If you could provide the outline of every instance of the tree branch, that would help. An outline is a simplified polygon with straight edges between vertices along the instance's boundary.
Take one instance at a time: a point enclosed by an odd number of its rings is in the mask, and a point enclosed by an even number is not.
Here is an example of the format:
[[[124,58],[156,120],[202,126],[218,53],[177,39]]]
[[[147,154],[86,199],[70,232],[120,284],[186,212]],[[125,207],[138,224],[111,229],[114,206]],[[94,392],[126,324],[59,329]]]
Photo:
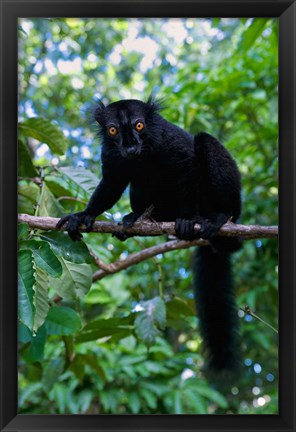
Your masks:
[[[110,264],[104,264],[104,269],[102,268],[93,274],[93,281],[99,280],[105,277],[106,275],[116,273],[133,265],[150,258],[156,255],[179,249],[189,248],[193,246],[203,246],[209,243],[204,240],[200,239],[198,240],[190,241],[178,240],[174,240],[164,243],[153,246],[143,250],[139,252],[133,253],[127,256],[124,260],[120,260]]]
[[[229,237],[235,237],[239,236],[246,239],[269,238],[277,238],[278,234],[278,226],[245,225],[235,224],[231,222],[227,222],[220,230],[217,235]],[[174,222],[153,222],[146,220],[144,221],[136,222],[132,227],[124,230],[125,233],[134,235],[135,236],[148,236],[171,235],[175,235],[175,226]],[[40,217],[23,214],[19,214],[18,221],[28,223],[30,228],[44,230],[57,230],[56,225],[60,218]],[[93,226],[92,232],[103,233],[113,233],[123,229],[122,225],[107,221],[96,221]],[[195,233],[198,234],[200,228],[200,224],[195,224]],[[81,232],[85,232],[85,228],[82,224],[81,228]],[[62,230],[66,230],[66,225],[61,229]]]
[[[103,262],[89,249],[94,258],[96,263],[100,269],[93,274],[93,282],[98,281],[110,274],[116,273],[131,266],[139,263],[156,255],[179,249],[189,248],[193,246],[203,246],[208,244],[207,240],[198,239],[193,241],[173,240],[150,247],[138,252],[133,253],[129,255],[123,260],[119,260],[109,264]],[[232,237],[240,236],[246,239],[267,238],[277,238],[278,234],[278,230],[277,226],[241,225],[228,222],[219,231],[218,235]],[[152,222],[147,220],[143,220],[135,223],[133,227],[125,230],[125,232],[137,236],[175,235],[174,222]],[[27,222],[31,229],[52,230],[57,230],[56,225],[59,219],[48,217],[38,217],[25,214],[18,215],[18,222]],[[113,233],[121,229],[123,226],[107,221],[96,221],[91,232],[108,233]],[[198,233],[201,225],[195,224],[195,232]],[[81,226],[81,231],[85,231],[85,227]],[[64,226],[62,230],[67,229]]]

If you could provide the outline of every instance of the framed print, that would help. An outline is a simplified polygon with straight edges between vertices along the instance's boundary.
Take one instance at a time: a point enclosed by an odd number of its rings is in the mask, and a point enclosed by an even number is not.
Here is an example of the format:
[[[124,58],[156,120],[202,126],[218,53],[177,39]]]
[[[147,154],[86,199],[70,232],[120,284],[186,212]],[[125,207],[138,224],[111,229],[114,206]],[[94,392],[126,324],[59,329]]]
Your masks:
[[[1,112],[1,430],[76,431],[260,430],[291,431],[295,430],[295,270],[295,42],[295,1],[150,1],[1,1],[1,51],[2,55]]]

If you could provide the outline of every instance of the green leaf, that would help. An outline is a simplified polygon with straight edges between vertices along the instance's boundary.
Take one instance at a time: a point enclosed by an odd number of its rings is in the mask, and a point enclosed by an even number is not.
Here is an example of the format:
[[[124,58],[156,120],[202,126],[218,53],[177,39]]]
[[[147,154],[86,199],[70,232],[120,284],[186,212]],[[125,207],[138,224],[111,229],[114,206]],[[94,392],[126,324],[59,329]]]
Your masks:
[[[72,371],[75,375],[77,379],[78,379],[81,383],[83,379],[85,374],[85,356],[81,354],[76,354],[68,369]]]
[[[29,381],[34,382],[40,382],[42,378],[42,366],[40,362],[36,362],[32,363],[28,363],[27,366],[27,376]]]
[[[62,266],[59,260],[56,256],[52,251],[48,243],[44,241],[29,240],[21,242],[20,249],[27,249],[32,251],[34,259],[36,266],[45,271],[52,277],[57,277],[61,276],[62,272]]]
[[[85,325],[83,329],[84,331],[113,328],[116,327],[120,326],[124,326],[132,324],[134,319],[134,314],[131,314],[127,316],[122,318],[113,318],[103,319],[99,318],[89,322],[89,323]]]
[[[48,392],[52,389],[54,385],[57,381],[63,371],[63,363],[61,359],[62,358],[56,358],[46,364],[43,370],[43,372],[42,383],[45,391]]]
[[[49,310],[48,287],[48,277],[47,273],[39,268],[35,268],[35,274],[36,282],[33,288],[35,293],[33,301],[35,308],[34,320],[33,329],[35,333],[38,329],[38,328],[42,326],[44,322]]]
[[[79,316],[74,310],[67,307],[52,307],[50,309],[45,322],[45,326],[48,334],[51,335],[69,335],[75,333],[79,331],[81,327],[81,321]]]
[[[18,203],[18,211],[22,213],[35,214],[35,207],[40,197],[40,187],[35,184],[31,182],[29,183],[22,181],[18,183],[18,192],[19,196]],[[65,212],[62,206],[59,202],[54,196],[47,186],[45,181],[43,185],[42,193],[42,197],[39,210],[39,215],[52,217],[56,216],[60,216]]]
[[[157,397],[153,392],[146,388],[140,387],[139,390],[139,392],[143,398],[146,402],[149,408],[153,409],[154,411],[157,407]]]
[[[28,237],[28,235],[29,225],[26,223],[19,223],[18,226],[18,240],[23,240]]]
[[[88,197],[92,194],[99,182],[99,179],[90,171],[86,169],[82,168],[63,167],[58,169],[61,173],[61,174],[73,183],[75,187],[84,192]]]
[[[147,388],[157,395],[159,397],[163,397],[163,395],[167,394],[167,385],[159,382],[148,381],[150,382],[145,382],[143,383],[143,387]]]
[[[133,320],[134,316],[132,314],[126,317],[122,318],[97,319],[87,324],[82,330],[76,337],[76,342],[79,343],[86,342],[92,340],[96,340],[101,338],[123,333],[121,339],[132,333],[133,327],[131,324]]]
[[[267,97],[267,95],[265,91],[266,90],[258,89],[256,91],[252,92],[252,98],[256,101],[265,101]]]
[[[25,198],[35,203],[37,202],[40,192],[40,187],[38,186],[34,183],[30,182],[25,182],[23,181],[18,184],[18,193],[24,197]]]
[[[183,396],[184,403],[191,406],[192,414],[204,414],[208,412],[207,410],[207,406],[206,402],[198,393],[195,389],[185,389],[182,396]]]
[[[54,217],[61,216],[64,214],[64,210],[62,206],[47,186],[45,180],[45,184],[43,186],[43,194],[42,199],[40,204],[39,213],[40,216],[45,216]]]
[[[18,309],[19,317],[20,321],[28,327],[33,332],[34,316],[35,310],[33,302],[34,292],[33,287],[36,281],[34,276],[33,259],[32,252],[24,250],[19,252],[18,263]]]
[[[182,298],[175,297],[167,302],[166,301],[166,305],[168,318],[173,318],[177,319],[181,316],[193,316],[197,315],[190,301],[185,302]]]
[[[212,18],[212,27],[217,27],[219,25],[221,18]]]
[[[31,384],[19,389],[19,394],[18,401],[19,407],[23,407],[27,403],[32,403],[32,399],[38,395],[40,397],[42,393],[42,386],[41,382],[37,382],[39,383],[31,383]]]
[[[39,174],[36,168],[33,164],[29,149],[27,145],[22,140],[18,140],[18,176],[23,177],[35,177],[39,175]]]
[[[226,409],[228,407],[228,403],[226,399],[222,394],[215,390],[209,387],[202,386],[198,380],[195,380],[195,391],[199,394],[207,398],[211,401],[215,403],[222,408]]]
[[[86,354],[88,355],[83,355],[83,359],[84,363],[91,367],[104,381],[106,379],[106,375],[104,371],[100,365],[100,360],[96,355],[92,354]]]
[[[88,249],[86,245],[83,241],[75,242],[72,241],[67,233],[63,232],[47,232],[40,235],[40,238],[48,242],[49,242],[51,248],[56,255],[62,257],[66,260],[78,264],[92,264],[94,261],[93,257],[90,255]]]
[[[112,302],[112,297],[109,292],[105,291],[101,284],[95,284],[97,285],[92,284],[92,286],[88,293],[86,295],[84,299],[85,303],[90,304],[111,304]]]
[[[160,297],[156,297],[151,300],[145,302],[141,304],[144,310],[140,312],[138,312],[135,321],[135,329],[140,339],[148,345],[153,344],[159,332],[157,327],[164,328],[166,323],[166,309],[164,301]]]
[[[131,335],[133,331],[133,327],[131,326],[115,333],[110,337],[109,341],[112,343],[114,343],[126,338],[127,337]]]
[[[258,345],[258,346],[261,345],[263,349],[265,349],[267,352],[270,348],[270,342],[269,340],[264,333],[254,332],[253,332],[252,336],[254,340]]]
[[[43,326],[38,329],[37,333],[33,335],[31,333],[31,338],[30,343],[26,346],[22,352],[22,354],[26,362],[31,363],[39,362],[43,360],[45,343],[46,341],[46,330],[44,326]]]
[[[130,282],[129,278],[127,274],[123,272],[120,272],[115,274],[111,275],[107,278],[102,279],[104,280],[99,281],[98,286],[102,287],[103,290],[109,294],[111,298],[111,302],[116,303],[114,304],[120,305],[124,304],[130,296]]]
[[[174,414],[183,414],[182,403],[181,394],[180,390],[177,390],[173,392],[174,398]]]
[[[35,207],[34,207],[37,203],[40,192],[40,188],[35,184],[31,182],[30,184],[22,182],[21,184],[19,181],[18,188],[18,212],[21,213],[34,214],[35,210]]]
[[[72,197],[76,197],[76,194],[71,187],[71,186],[65,179],[61,177],[59,173],[56,173],[56,175],[50,175],[50,174],[46,176],[46,183],[49,188],[53,194],[57,197],[68,196]],[[86,199],[84,207],[88,204]],[[61,202],[65,203],[65,200]],[[72,204],[73,206],[73,202],[72,200]]]
[[[18,341],[23,343],[27,343],[31,341],[32,339],[32,334],[28,328],[28,327],[24,325],[20,320],[18,323]]]
[[[43,143],[47,144],[53,153],[57,154],[62,155],[66,152],[67,148],[67,141],[63,133],[59,127],[47,120],[43,118],[37,117],[33,117],[35,118],[30,118],[19,124],[19,131],[24,134],[28,137],[32,137]]]
[[[132,392],[127,394],[128,400],[128,404],[131,409],[132,413],[135,414],[139,413],[141,406],[141,400],[138,394],[134,391]]]
[[[101,402],[103,406],[105,411],[110,411],[111,413],[118,412],[118,406],[122,397],[122,395],[120,389],[107,389],[107,391],[102,391],[100,394],[100,402]]]
[[[56,404],[57,408],[59,414],[64,414],[66,409],[67,403],[71,395],[71,392],[69,395],[69,389],[62,383],[56,382],[53,387],[50,393],[50,395],[55,404]]]
[[[82,414],[87,412],[87,411],[91,405],[91,403],[94,397],[93,391],[91,389],[89,390],[82,390],[79,395],[79,399],[80,411]],[[75,414],[77,413],[77,409],[74,413]]]
[[[61,261],[63,272],[61,278],[54,279],[50,278],[50,284],[55,292],[63,298],[69,300],[74,300],[77,298],[83,298],[84,296],[90,288],[92,283],[92,274],[93,274],[91,266],[88,264],[78,264],[65,260],[61,257]]]
[[[249,27],[241,34],[241,38],[237,51],[241,54],[249,50],[256,40],[262,33],[264,28],[265,27],[268,20],[265,18],[254,18],[253,21]]]

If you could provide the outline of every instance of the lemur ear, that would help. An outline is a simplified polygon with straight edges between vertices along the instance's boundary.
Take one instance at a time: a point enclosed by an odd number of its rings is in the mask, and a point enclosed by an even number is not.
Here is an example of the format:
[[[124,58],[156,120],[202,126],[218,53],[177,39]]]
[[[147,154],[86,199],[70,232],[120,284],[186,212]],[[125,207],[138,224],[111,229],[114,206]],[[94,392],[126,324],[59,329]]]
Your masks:
[[[157,112],[158,112],[163,109],[164,109],[164,98],[156,98],[152,95],[150,95],[146,103],[146,115],[152,115]]]
[[[101,100],[98,100],[97,102],[98,106],[95,108],[94,113],[94,117],[95,121],[97,121],[100,125],[104,120],[104,114],[105,106]]]

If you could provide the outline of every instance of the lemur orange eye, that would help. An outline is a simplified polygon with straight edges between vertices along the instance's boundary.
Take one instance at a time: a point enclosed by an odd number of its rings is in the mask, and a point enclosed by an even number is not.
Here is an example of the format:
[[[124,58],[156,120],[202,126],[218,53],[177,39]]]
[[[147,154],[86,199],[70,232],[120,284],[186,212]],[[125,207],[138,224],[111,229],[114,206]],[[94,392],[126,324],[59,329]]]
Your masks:
[[[139,123],[138,121],[135,125],[135,129],[139,132],[143,130],[144,129],[144,125],[143,123],[139,121]]]
[[[110,128],[109,126],[108,132],[110,136],[116,136],[118,133],[118,129],[116,127],[112,126]]]

